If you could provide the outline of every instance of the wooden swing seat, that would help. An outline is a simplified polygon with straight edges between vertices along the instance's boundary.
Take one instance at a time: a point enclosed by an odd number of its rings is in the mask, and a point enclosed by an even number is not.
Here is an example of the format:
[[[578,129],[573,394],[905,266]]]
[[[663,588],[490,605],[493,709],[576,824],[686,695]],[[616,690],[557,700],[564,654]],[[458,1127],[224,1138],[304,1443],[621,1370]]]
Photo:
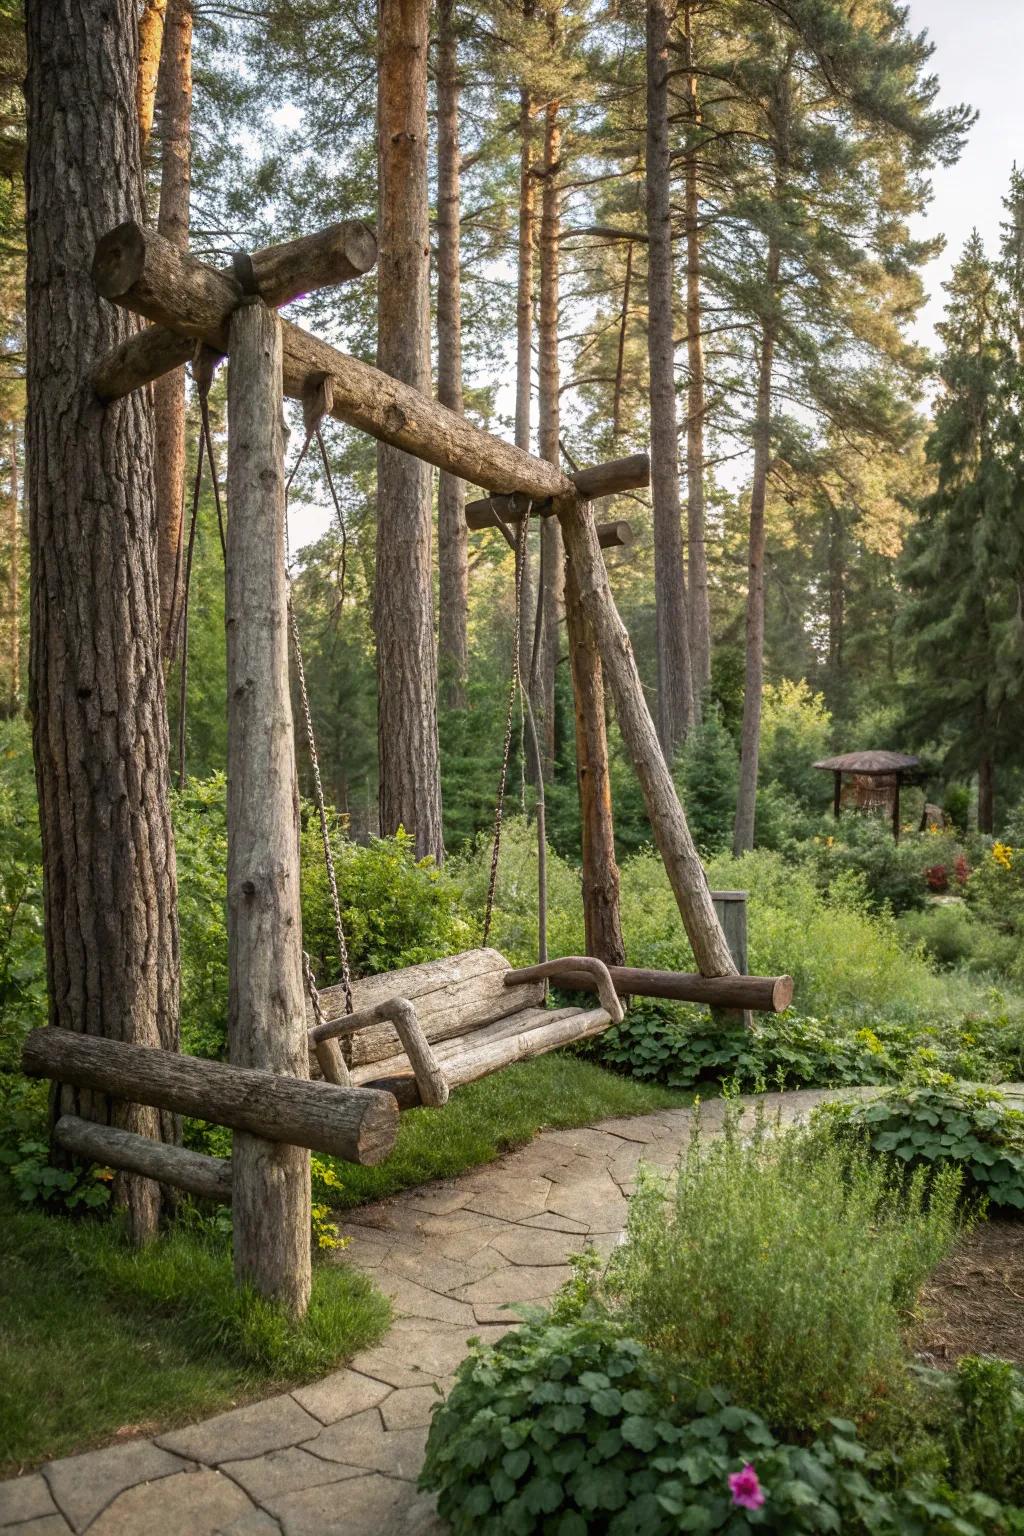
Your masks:
[[[403,1110],[419,1104],[444,1104],[450,1090],[510,1065],[599,1034],[623,1018],[623,1009],[606,967],[598,960],[576,956],[567,964],[588,975],[589,984],[598,991],[601,1007],[545,1008],[545,979],[518,980],[508,961],[495,949],[483,948],[356,981],[351,985],[355,1013],[347,1016],[344,991],[340,984],[320,992],[321,1025],[310,1022],[311,1072],[333,1082],[388,1090]],[[339,1042],[343,1036],[348,1041],[347,1066]]]

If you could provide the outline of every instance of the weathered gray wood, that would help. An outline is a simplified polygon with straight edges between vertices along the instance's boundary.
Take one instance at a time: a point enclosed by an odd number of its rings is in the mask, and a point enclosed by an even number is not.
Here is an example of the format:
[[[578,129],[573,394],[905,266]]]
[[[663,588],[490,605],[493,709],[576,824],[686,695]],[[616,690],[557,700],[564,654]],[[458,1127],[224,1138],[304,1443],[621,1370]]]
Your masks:
[[[596,524],[599,546],[603,549],[618,547],[629,547],[634,541],[635,535],[630,522],[623,520]]]
[[[232,1177],[230,1160],[212,1157],[115,1127],[83,1119],[73,1115],[62,1115],[54,1127],[53,1140],[60,1147],[85,1161],[140,1174],[164,1184],[169,1184],[200,1197],[225,1202],[231,1199]]]
[[[792,1004],[794,984],[791,976],[763,977],[740,975],[705,977],[700,975],[612,965],[608,969],[617,993],[622,997],[647,996],[705,1004],[716,1007],[781,1013]],[[572,958],[548,962],[545,973],[558,984],[577,990],[595,991],[594,979],[579,967]],[[542,967],[532,966],[504,973],[510,986],[534,979],[542,973]]]
[[[435,1054],[451,1088],[479,1078],[521,1059],[527,1059],[604,1030],[613,1022],[605,1010],[526,1008],[456,1039],[450,1039],[435,1047]],[[402,1053],[362,1067],[354,1075],[368,1086],[383,1089],[394,1096],[403,1110],[420,1104],[417,1086],[408,1059]]]
[[[539,500],[573,494],[572,481],[556,468],[495,437],[412,388],[318,340],[290,322],[283,322],[285,394],[301,400],[311,374],[330,377],[333,393],[332,415],[472,483],[500,492],[520,490]],[[200,263],[182,251],[164,249],[151,231],[145,231],[144,279],[119,292],[106,294],[114,303],[160,323],[160,332],[188,334],[225,354],[229,350],[228,320],[240,297],[236,279]],[[190,353],[145,331],[98,361],[92,383],[102,400],[114,400],[158,376],[152,369],[179,365]],[[106,288],[120,287],[120,279],[105,284]],[[164,325],[173,318],[174,330]]]
[[[514,985],[520,980],[554,979],[571,973],[574,978],[587,976],[587,990],[593,990],[598,993],[602,1006],[609,1014],[613,1023],[622,1023],[624,1012],[613,978],[612,968],[599,959],[591,956],[571,956],[545,961],[523,970],[507,972],[504,979],[506,985]]]
[[[374,231],[362,221],[346,221],[301,238],[238,257],[229,271],[220,271],[186,256],[178,244],[130,219],[102,236],[97,244],[92,267],[93,283],[100,294],[160,324],[179,331],[181,308],[185,308],[200,328],[221,326],[244,292],[261,297],[269,306],[278,307],[319,288],[333,286],[365,274],[377,261],[377,245]],[[175,303],[166,303],[167,294],[175,295]]]
[[[396,998],[370,1008],[316,1026],[308,1032],[325,1077],[332,1081],[336,1080],[338,1051],[334,1056],[323,1049],[344,1035],[350,1035],[372,1024],[387,1023],[394,1027],[415,1076],[421,1104],[440,1108],[449,1098],[449,1085],[425,1036],[412,1003],[406,998]]]
[[[22,1069],[28,1076],[52,1079],[129,1101],[189,1115],[274,1141],[289,1143],[366,1164],[379,1163],[392,1149],[397,1127],[397,1109],[389,1096],[359,1087],[347,1088],[259,1071],[51,1027],[31,1030],[23,1046]]]
[[[506,989],[503,978],[510,964],[497,950],[487,948],[470,951],[396,971],[355,981],[352,988],[354,1008],[361,1012],[397,998],[406,998],[414,1005],[420,1026],[439,1057],[439,1043],[486,1025],[517,1010],[544,1002],[544,982],[536,981]],[[396,1033],[390,1024],[377,1024],[360,1030],[350,1037],[353,1068],[391,1057],[400,1049]],[[344,989],[338,985],[319,992],[323,1020],[332,1021],[345,1016]],[[307,1015],[307,1025],[314,1026],[311,1010]]]
[[[308,1078],[301,937],[298,795],[288,663],[287,581],[284,560],[285,501],[281,391],[281,327],[278,315],[259,299],[236,309],[230,320],[231,363],[228,380],[228,519],[226,573],[228,796],[227,801],[227,913],[229,981],[228,1042],[231,1064],[281,1074],[283,1080]],[[234,1138],[233,1222],[235,1278],[302,1316],[308,1303],[311,1281],[309,1151],[305,1148],[242,1133]]]
[[[638,777],[655,841],[664,863],[697,964],[705,976],[735,975],[736,968],[716,917],[704,872],[651,718],[627,632],[614,603],[598,542],[592,506],[584,501],[565,506],[559,515],[568,558],[574,562],[584,615],[591,626],[614,699],[620,731]]]
[[[650,462],[647,454],[638,454],[569,473],[568,477],[579,495],[590,501],[623,491],[646,487],[650,480]],[[517,523],[532,512],[544,516],[552,515],[557,509],[554,500],[536,501],[521,493],[483,497],[468,503],[465,508],[466,526],[475,531],[505,523]],[[627,528],[628,524],[609,524],[602,526]]]

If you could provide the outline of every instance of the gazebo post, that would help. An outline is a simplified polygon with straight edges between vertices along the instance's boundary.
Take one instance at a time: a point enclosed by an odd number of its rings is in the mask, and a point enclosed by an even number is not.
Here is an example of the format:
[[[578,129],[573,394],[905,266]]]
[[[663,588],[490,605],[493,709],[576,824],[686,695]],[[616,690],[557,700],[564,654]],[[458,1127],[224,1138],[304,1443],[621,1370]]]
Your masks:
[[[898,844],[900,836],[900,796],[902,776],[901,772],[897,771],[895,777],[895,785],[893,807],[893,831],[894,839]]]
[[[834,794],[833,803],[834,819],[838,821],[841,813],[841,797],[842,775],[840,770],[834,770]]]

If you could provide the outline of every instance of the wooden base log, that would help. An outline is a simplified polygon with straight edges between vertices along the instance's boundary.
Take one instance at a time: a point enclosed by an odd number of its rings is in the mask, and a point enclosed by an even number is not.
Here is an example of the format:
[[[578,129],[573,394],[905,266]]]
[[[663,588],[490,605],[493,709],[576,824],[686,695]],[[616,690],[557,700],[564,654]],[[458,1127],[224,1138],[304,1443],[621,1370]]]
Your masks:
[[[599,547],[592,505],[584,501],[564,506],[559,513],[567,559],[572,561],[586,622],[591,626],[614,701],[620,731],[638,777],[655,841],[661,854],[693,952],[702,976],[736,975],[737,971],[714,910],[703,867],[695,847],[649,711],[630,642],[610,590],[604,560]]]
[[[197,1196],[221,1202],[230,1202],[232,1189],[231,1160],[209,1156],[114,1127],[82,1119],[72,1115],[62,1115],[53,1130],[53,1142],[64,1150],[85,1161],[143,1175],[164,1184],[168,1184]]]
[[[622,997],[645,996],[703,1004],[715,1007],[779,1013],[786,1010],[792,1003],[794,984],[791,976],[763,977],[740,975],[713,977],[691,974],[612,965],[608,970],[617,993]],[[592,991],[596,989],[593,977],[575,965],[571,957],[504,973],[506,984],[511,985],[547,978],[570,989]]]
[[[22,1051],[22,1068],[25,1074],[91,1089],[122,1099],[200,1118],[273,1141],[310,1149],[365,1165],[376,1165],[391,1153],[397,1131],[398,1109],[389,1094],[360,1087],[347,1088],[240,1067],[46,1026],[29,1032]]]

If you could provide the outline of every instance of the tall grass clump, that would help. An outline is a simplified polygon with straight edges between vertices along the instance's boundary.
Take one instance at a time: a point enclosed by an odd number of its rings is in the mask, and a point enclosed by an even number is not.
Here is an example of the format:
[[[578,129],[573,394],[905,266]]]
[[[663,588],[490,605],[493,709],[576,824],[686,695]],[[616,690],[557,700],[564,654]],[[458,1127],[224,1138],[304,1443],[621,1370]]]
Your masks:
[[[670,1360],[699,1385],[725,1387],[740,1405],[760,1413],[771,1425],[799,1432],[820,1428],[831,1416],[865,1420],[901,1391],[906,1368],[901,1336],[920,1286],[936,1263],[948,1252],[958,1231],[959,1171],[905,1175],[886,1163],[870,1162],[799,1130],[773,1134],[762,1115],[749,1138],[741,1134],[738,1115],[729,1114],[724,1135],[705,1143],[698,1129],[671,1180],[644,1171],[631,1204],[626,1242],[614,1256],[605,1283],[630,1332]]]

